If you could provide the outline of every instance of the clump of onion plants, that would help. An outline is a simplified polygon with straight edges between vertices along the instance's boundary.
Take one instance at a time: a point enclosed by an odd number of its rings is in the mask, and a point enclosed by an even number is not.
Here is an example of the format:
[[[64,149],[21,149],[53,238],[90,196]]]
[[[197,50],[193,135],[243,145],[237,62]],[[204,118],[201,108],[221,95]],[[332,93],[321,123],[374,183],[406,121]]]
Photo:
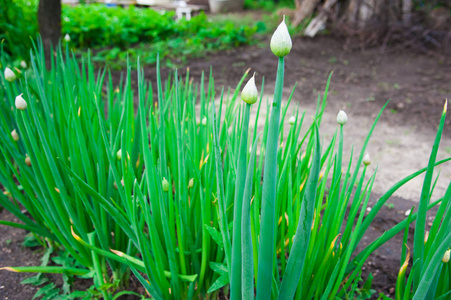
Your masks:
[[[439,146],[444,127],[447,108],[447,103],[446,101],[433,147],[431,153],[428,168],[424,180],[416,214],[417,214],[417,220],[415,224],[413,249],[408,249],[407,242],[409,231],[409,221],[405,222],[405,226],[401,257],[401,264],[396,284],[395,295],[395,300],[408,299],[448,299],[451,295],[451,271],[449,263],[451,243],[451,233],[449,229],[451,225],[451,183],[448,187],[443,197],[432,203],[432,196],[435,184],[433,184],[433,167],[436,161]],[[428,207],[440,203],[430,231],[426,231],[426,220]],[[412,209],[407,220],[411,219],[413,215],[413,209]],[[406,272],[410,264],[411,266],[410,272]]]
[[[13,223],[0,220],[0,224],[22,228],[34,233],[43,246],[62,247],[77,261],[77,267],[8,267],[10,271],[60,273],[91,277],[105,299],[113,299],[111,286],[126,286],[133,272],[151,297],[157,299],[217,298],[220,293],[230,293],[231,299],[323,299],[352,297],[364,262],[372,252],[416,218],[416,213],[383,235],[360,253],[355,253],[356,247],[384,202],[406,182],[424,172],[425,168],[401,180],[384,194],[369,214],[365,215],[375,175],[366,176],[371,161],[365,149],[385,105],[375,120],[356,161],[343,162],[343,148],[347,118],[345,112],[338,112],[336,133],[329,142],[320,142],[320,128],[326,104],[330,76],[310,125],[306,125],[305,114],[290,106],[293,94],[283,103],[284,65],[293,43],[283,21],[272,37],[270,46],[278,61],[277,76],[273,100],[264,101],[264,80],[256,81],[260,74],[254,75],[240,91],[249,71],[245,72],[234,91],[216,90],[212,74],[202,77],[199,84],[192,83],[188,70],[183,78],[176,69],[166,82],[162,81],[157,63],[157,80],[153,85],[146,81],[139,61],[136,74],[128,67],[120,82],[114,82],[108,70],[95,71],[89,57],[80,63],[70,52],[59,49],[47,65],[40,47],[32,52],[31,67],[12,82],[1,75],[2,95],[0,123],[0,136],[4,142],[0,144],[0,181],[3,187],[0,204],[16,216],[21,223]],[[272,113],[265,116],[262,133],[257,125],[264,106]],[[428,165],[428,170],[446,161],[434,161]],[[252,109],[256,109],[256,120],[251,120]]]
[[[254,145],[249,153],[244,150],[247,146],[247,114],[250,107],[247,97],[248,85],[243,89],[242,98],[245,104],[243,121],[241,127],[240,149],[233,152],[238,155],[234,204],[233,234],[231,256],[232,266],[222,272],[230,272],[231,299],[316,299],[351,298],[355,296],[355,287],[360,278],[362,266],[371,253],[401,230],[402,226],[396,226],[360,253],[355,253],[356,248],[378,211],[394,192],[411,179],[449,159],[438,162],[433,161],[425,168],[399,181],[382,196],[367,216],[366,211],[376,173],[366,176],[371,160],[366,148],[372,133],[386,105],[381,110],[368,134],[357,160],[356,166],[352,170],[353,154],[343,171],[343,146],[345,138],[344,129],[349,117],[342,110],[337,115],[338,130],[328,145],[321,147],[319,129],[327,97],[327,86],[322,102],[318,106],[313,122],[304,137],[300,138],[300,131],[304,118],[297,113],[289,118],[289,131],[287,140],[283,142],[283,123],[287,110],[285,109],[280,120],[284,67],[284,56],[290,53],[291,41],[286,26],[282,22],[271,40],[271,48],[279,61],[274,97],[270,104],[271,116],[265,125],[259,166],[255,171],[255,131],[253,136]],[[218,178],[224,177],[219,162],[216,169]],[[358,292],[369,298],[372,292],[367,289]],[[371,286],[371,275],[363,286]],[[415,219],[414,215],[403,223],[408,224]],[[263,187],[259,183],[263,173]],[[256,172],[254,183],[250,180]],[[260,168],[264,160],[264,171]],[[253,85],[253,77],[248,84]],[[228,238],[223,233],[223,240]]]

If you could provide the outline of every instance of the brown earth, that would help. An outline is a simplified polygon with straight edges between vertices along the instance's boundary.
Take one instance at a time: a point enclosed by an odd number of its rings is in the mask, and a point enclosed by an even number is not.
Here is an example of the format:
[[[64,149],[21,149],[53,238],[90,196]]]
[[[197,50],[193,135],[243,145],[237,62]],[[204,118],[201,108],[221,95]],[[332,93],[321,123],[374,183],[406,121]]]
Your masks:
[[[450,68],[451,62],[446,56],[421,54],[411,50],[391,52],[389,47],[385,53],[376,48],[361,52],[344,52],[342,41],[324,36],[313,39],[295,38],[292,51],[286,59],[285,87],[284,94],[285,100],[296,81],[298,85],[294,95],[294,103],[309,112],[314,109],[318,93],[323,91],[330,72],[333,71],[327,108],[321,130],[324,139],[328,140],[336,127],[334,118],[339,109],[345,109],[350,119],[346,127],[346,137],[349,142],[344,151],[349,152],[351,142],[359,149],[373,120],[385,102],[391,99],[368,147],[375,165],[379,166],[374,194],[380,195],[394,183],[416,170],[427,165],[430,149],[441,114],[445,98],[451,96],[451,77]],[[235,86],[247,68],[252,67],[259,77],[266,76],[266,93],[269,97],[273,90],[277,61],[268,49],[255,46],[247,46],[223,52],[189,62],[190,75],[198,80],[202,71],[209,72],[211,65],[215,79],[215,86]],[[398,236],[375,252],[366,263],[364,275],[371,271],[374,276],[373,289],[392,297],[398,271],[402,236]],[[404,212],[417,203],[421,184],[420,178],[386,203],[393,203],[394,207],[384,206],[365,236],[363,244],[368,243],[405,218]],[[0,266],[13,265],[39,265],[42,252],[25,248],[20,245],[26,233],[22,230],[0,226]],[[28,275],[1,271],[0,276],[0,299],[30,299],[37,290],[33,287],[20,285],[20,281]],[[451,137],[450,118],[446,124],[439,158],[451,156]],[[437,197],[441,195],[449,182],[451,167],[442,167],[441,181],[437,185]],[[155,68],[146,66],[145,73],[147,78],[155,82]],[[2,211],[0,219],[12,220],[11,214]],[[163,70],[163,79],[167,76],[169,70]]]

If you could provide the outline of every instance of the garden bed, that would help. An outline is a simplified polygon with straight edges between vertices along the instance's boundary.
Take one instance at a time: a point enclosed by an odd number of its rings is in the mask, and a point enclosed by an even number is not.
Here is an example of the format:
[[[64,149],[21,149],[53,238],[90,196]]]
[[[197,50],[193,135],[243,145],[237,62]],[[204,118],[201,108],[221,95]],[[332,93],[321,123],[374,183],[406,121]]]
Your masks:
[[[380,132],[378,139],[377,130],[369,149],[379,166],[377,181],[382,180],[379,190],[374,189],[375,194],[381,193],[398,180],[410,173],[409,168],[415,170],[425,166],[429,155],[429,151],[409,157],[409,151],[414,151],[412,145],[422,143],[431,145],[430,141],[425,139],[433,137],[443,105],[443,98],[451,96],[448,84],[451,79],[451,75],[448,73],[450,62],[440,58],[422,55],[413,52],[384,54],[380,55],[379,49],[374,49],[361,53],[351,53],[342,51],[340,42],[326,36],[315,40],[295,39],[293,51],[287,58],[285,93],[287,94],[296,81],[300,81],[293,98],[302,108],[312,109],[317,92],[323,90],[329,71],[334,70],[328,104],[326,119],[335,114],[338,109],[345,109],[350,117],[347,130],[347,138],[351,141],[359,143],[359,134],[366,134],[365,127],[370,125],[351,121],[353,120],[374,119],[377,112],[387,99],[392,99],[378,126],[392,130],[391,134],[410,137],[406,141],[407,145],[400,144],[401,138],[397,140],[387,140],[385,132]],[[219,53],[204,60],[195,60],[189,64],[191,75],[198,80],[201,70],[208,71],[212,65],[217,85],[235,86],[241,76],[248,67],[253,67],[259,77],[268,74],[266,92],[270,93],[273,89],[275,62],[268,49],[253,46],[239,48],[231,51]],[[399,268],[400,247],[402,238],[392,240],[379,249],[366,263],[364,274],[371,271],[374,276],[373,287],[379,292],[391,295]],[[0,226],[0,263],[7,262],[8,265],[39,265],[42,252],[23,248],[20,244],[25,234],[23,230]],[[364,242],[370,242],[386,230],[405,218],[404,212],[418,201],[419,193],[412,189],[402,192],[409,197],[391,199],[387,203],[393,203],[394,207],[384,206],[367,233]],[[20,280],[28,275],[22,274],[0,272],[0,295],[8,299],[31,299],[36,290],[29,286],[20,285]],[[399,163],[385,162],[372,153],[384,153],[388,148],[398,150],[397,154],[390,153]],[[449,120],[444,130],[443,147],[445,153],[450,150]],[[155,72],[153,68],[145,69],[146,78],[154,82]],[[450,167],[442,169],[442,177],[450,178]],[[0,215],[0,219],[9,220],[12,216],[4,210]],[[327,133],[327,121],[322,126]],[[411,127],[409,134],[404,131]],[[163,74],[163,79],[167,74],[167,69]],[[113,75],[119,78],[119,72]],[[402,164],[405,159],[406,165]]]

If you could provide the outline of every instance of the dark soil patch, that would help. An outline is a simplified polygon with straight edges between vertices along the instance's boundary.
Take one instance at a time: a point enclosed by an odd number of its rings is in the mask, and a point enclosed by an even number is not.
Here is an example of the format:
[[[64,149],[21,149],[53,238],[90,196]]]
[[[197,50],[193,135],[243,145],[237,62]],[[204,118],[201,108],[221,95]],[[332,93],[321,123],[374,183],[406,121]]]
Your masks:
[[[286,58],[285,93],[287,97],[296,82],[298,83],[293,100],[300,102],[302,108],[302,102],[316,99],[318,92],[322,92],[330,72],[333,72],[328,99],[328,106],[339,109],[346,105],[347,112],[374,118],[384,103],[391,98],[387,108],[392,113],[385,115],[385,120],[392,124],[400,125],[409,124],[421,127],[436,128],[443,108],[445,98],[451,98],[451,73],[449,72],[451,61],[447,56],[438,55],[429,55],[411,50],[391,52],[389,47],[386,52],[381,52],[381,47],[359,52],[344,51],[344,41],[328,36],[320,36],[314,39],[299,37],[293,38],[293,49]],[[218,90],[222,86],[234,88],[246,70],[250,68],[257,73],[257,82],[263,75],[265,79],[265,91],[270,94],[273,90],[277,67],[277,60],[268,47],[245,46],[199,59],[194,59],[188,63],[190,74],[195,80],[199,80],[203,71],[207,79],[211,66],[215,80],[215,86]],[[145,67],[145,78],[155,83],[155,67]],[[162,78],[166,78],[171,70],[162,69]],[[178,72],[184,76],[187,69],[183,69]],[[113,75],[119,79],[120,71]],[[451,132],[445,132],[446,135],[451,136]],[[447,124],[451,123],[449,118]]]
[[[375,251],[368,259],[363,266],[362,277],[366,281],[370,272],[374,276],[372,288],[377,291],[371,299],[377,299],[380,293],[392,298],[394,296],[396,281],[400,266],[401,249],[403,242],[404,229],[395,236]],[[386,231],[406,219],[405,212],[418,204],[414,202],[397,197],[391,197],[385,204],[376,216],[357,248],[356,253],[362,250],[373,241],[380,237]],[[429,230],[432,221],[437,211],[437,207],[433,207],[428,213],[426,225],[426,230]],[[408,247],[413,250],[413,240],[415,221],[409,226]],[[378,198],[374,197],[367,206],[371,207],[375,204]],[[409,263],[409,271],[412,263],[412,258]]]
[[[25,230],[4,226],[0,226],[0,267],[9,266],[35,266],[41,264],[40,259],[43,254],[42,250],[34,251],[32,249],[24,247],[22,243],[26,234]],[[20,282],[31,275],[30,274],[9,272],[5,271],[0,271],[0,300],[7,300],[32,299],[37,290],[36,287],[29,285],[21,285]],[[0,213],[0,219],[12,222],[17,222],[18,220],[11,214],[4,209]]]

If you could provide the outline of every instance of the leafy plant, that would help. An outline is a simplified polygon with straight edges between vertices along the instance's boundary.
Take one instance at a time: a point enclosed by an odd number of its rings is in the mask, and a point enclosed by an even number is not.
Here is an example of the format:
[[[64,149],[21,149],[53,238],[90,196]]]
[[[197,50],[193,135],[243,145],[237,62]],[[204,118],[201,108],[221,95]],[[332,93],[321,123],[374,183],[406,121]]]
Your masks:
[[[202,12],[188,21],[184,19],[176,21],[174,11],[158,11],[147,8],[138,8],[131,6],[126,9],[119,7],[109,7],[99,4],[93,4],[85,5],[81,4],[76,6],[62,6],[62,35],[68,37],[70,46],[75,49],[81,49],[77,53],[84,55],[86,47],[95,49],[95,61],[108,63],[115,67],[126,67],[128,56],[135,67],[138,57],[141,57],[141,62],[155,64],[157,53],[162,58],[168,58],[168,65],[185,62],[186,57],[194,57],[203,55],[208,52],[235,47],[253,42],[253,37],[259,27],[252,25],[241,25],[237,22],[225,20],[218,22],[212,21]],[[0,15],[5,16],[0,21],[0,40],[5,40],[4,47],[4,60],[14,66],[19,66],[21,60],[29,61],[29,51],[38,34],[37,17],[37,0],[15,0],[10,4],[0,5]]]
[[[18,66],[22,60],[29,61],[29,50],[32,46],[32,39],[36,38],[37,30],[37,17],[36,13],[37,9],[37,1],[33,0],[28,1],[24,0],[0,0],[0,38],[1,46],[3,49],[3,54],[11,64],[11,65]],[[1,65],[3,70],[6,65]]]

